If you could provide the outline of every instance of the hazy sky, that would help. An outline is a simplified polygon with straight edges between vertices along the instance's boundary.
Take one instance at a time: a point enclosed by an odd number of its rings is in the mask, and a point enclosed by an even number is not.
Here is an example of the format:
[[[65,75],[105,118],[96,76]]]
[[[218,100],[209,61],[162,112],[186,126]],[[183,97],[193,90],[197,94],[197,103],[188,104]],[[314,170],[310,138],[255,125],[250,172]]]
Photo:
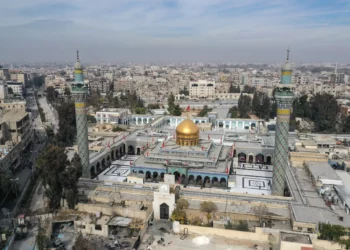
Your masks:
[[[102,60],[106,62],[124,62],[132,61],[148,62],[155,61],[176,62],[181,61],[284,62],[287,47],[291,46],[291,60],[295,62],[350,62],[350,0],[0,0],[0,61],[74,61],[77,47],[81,52],[81,60],[87,62],[96,62]]]

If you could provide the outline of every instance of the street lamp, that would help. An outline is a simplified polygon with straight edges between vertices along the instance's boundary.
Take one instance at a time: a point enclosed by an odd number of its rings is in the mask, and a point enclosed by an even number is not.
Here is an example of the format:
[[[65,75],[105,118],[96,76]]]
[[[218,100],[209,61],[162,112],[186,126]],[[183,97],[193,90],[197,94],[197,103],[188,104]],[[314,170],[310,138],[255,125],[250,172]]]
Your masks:
[[[14,179],[10,179],[11,182],[16,182],[20,179],[18,178]],[[17,200],[17,187],[16,183],[14,183],[15,187],[16,198]]]

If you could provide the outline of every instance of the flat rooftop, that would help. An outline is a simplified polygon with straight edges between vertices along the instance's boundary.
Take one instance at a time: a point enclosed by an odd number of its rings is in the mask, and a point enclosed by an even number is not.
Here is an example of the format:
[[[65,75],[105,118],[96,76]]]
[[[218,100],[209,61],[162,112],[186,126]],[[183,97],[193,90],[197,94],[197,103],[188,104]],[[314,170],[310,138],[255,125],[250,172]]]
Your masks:
[[[329,220],[329,224],[340,225],[347,227],[350,223],[350,217],[348,216],[344,216],[342,222],[339,218],[338,211],[333,211],[329,208],[325,207],[311,207],[303,205],[291,204],[292,215],[297,222],[310,223],[317,225],[319,224],[317,223],[327,223]]]
[[[311,240],[309,236],[309,235],[295,233],[291,233],[281,232],[281,240],[283,241],[299,243],[304,244],[312,244]]]
[[[315,179],[323,179],[332,180],[341,181],[341,179],[337,174],[335,170],[327,163],[323,162],[316,162],[308,161],[310,162],[306,162],[306,164],[309,170]]]
[[[130,218],[117,216],[117,217],[112,218],[108,223],[109,226],[115,226],[126,227],[131,223],[133,219]]]

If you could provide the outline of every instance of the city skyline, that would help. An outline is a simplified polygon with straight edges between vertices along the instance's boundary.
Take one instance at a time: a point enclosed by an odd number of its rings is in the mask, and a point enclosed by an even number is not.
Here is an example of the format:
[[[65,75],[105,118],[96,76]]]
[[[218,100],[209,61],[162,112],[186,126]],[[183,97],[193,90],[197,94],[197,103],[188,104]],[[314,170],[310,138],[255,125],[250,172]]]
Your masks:
[[[210,0],[194,1],[173,0],[169,1],[146,0],[140,1],[76,1],[56,0],[48,2],[41,0],[30,1],[18,0],[10,6],[1,9],[0,12],[7,24],[0,25],[2,37],[2,46],[0,50],[0,61],[73,61],[72,52],[78,47],[84,55],[84,62],[97,62],[101,60],[111,62],[145,62],[149,61],[166,62],[192,61],[215,62],[233,61],[231,62],[281,63],[285,60],[281,56],[289,45],[292,51],[291,62],[348,62],[350,32],[350,2],[342,0],[331,1],[317,1],[277,0],[265,2],[260,0],[238,1]]]

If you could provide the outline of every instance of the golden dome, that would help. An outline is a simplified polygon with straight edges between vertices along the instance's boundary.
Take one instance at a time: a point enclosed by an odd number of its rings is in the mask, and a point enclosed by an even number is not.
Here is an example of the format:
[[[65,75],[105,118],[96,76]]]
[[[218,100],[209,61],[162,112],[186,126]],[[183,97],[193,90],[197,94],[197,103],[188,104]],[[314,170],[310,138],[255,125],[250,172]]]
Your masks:
[[[182,146],[196,146],[198,145],[199,135],[199,129],[197,125],[191,120],[190,119],[186,119],[183,121],[177,126],[176,131],[176,144]]]
[[[183,121],[177,126],[176,131],[177,134],[190,135],[198,135],[199,133],[199,129],[197,125],[191,120],[190,119],[186,119]]]

